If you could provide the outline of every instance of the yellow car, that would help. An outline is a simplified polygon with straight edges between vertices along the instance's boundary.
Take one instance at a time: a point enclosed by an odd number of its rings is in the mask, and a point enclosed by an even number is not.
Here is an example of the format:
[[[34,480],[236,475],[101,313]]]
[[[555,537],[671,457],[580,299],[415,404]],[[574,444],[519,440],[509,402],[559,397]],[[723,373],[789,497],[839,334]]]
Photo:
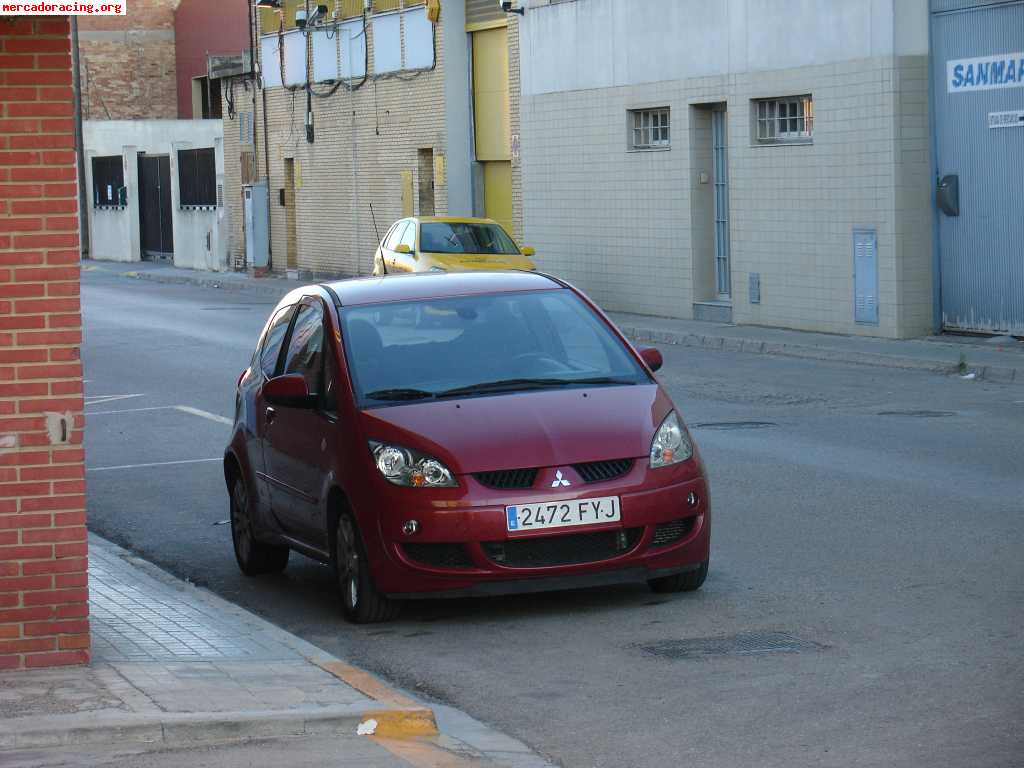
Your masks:
[[[375,253],[373,275],[408,272],[509,269],[532,270],[537,268],[529,257],[536,252],[530,247],[519,248],[514,241],[496,221],[481,218],[425,217],[412,217],[399,220],[390,228]]]

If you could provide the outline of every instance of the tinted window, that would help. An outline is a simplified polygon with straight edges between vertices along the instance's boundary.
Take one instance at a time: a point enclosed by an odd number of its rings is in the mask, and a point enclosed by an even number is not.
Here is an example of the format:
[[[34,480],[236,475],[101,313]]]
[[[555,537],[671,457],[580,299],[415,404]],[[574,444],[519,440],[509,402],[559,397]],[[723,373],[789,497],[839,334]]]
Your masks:
[[[499,225],[493,224],[436,222],[422,224],[420,228],[421,252],[448,253],[499,254],[519,254],[519,250],[511,239]]]
[[[304,377],[310,394],[316,394],[321,391],[323,336],[323,310],[317,302],[311,305],[301,305],[290,339],[284,370],[285,374],[298,374]]]
[[[269,378],[274,376],[275,371],[283,340],[291,318],[293,307],[289,306],[279,311],[271,323],[264,338],[259,354],[259,365],[265,376]]]
[[[408,222],[399,222],[391,231],[386,238],[384,247],[389,250],[394,250],[396,245],[400,242],[400,237],[408,225]]]
[[[570,290],[545,291],[460,297],[347,308],[342,310],[343,342],[358,399],[364,407],[442,393],[448,390],[515,379],[534,379],[538,387],[584,384],[629,384],[650,382],[650,378],[611,330]],[[420,393],[399,392],[392,397],[380,392],[418,389]]]

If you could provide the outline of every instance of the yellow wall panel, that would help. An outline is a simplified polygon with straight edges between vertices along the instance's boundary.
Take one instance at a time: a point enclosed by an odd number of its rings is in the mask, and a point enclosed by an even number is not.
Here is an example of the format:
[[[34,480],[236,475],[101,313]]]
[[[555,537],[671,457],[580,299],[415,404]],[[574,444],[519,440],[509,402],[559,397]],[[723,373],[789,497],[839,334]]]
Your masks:
[[[481,161],[511,161],[508,41],[506,28],[501,27],[472,33],[473,62],[474,116],[476,158]]]
[[[484,197],[486,217],[497,221],[510,234],[513,230],[512,178],[511,161],[493,161],[483,163],[484,173]]]

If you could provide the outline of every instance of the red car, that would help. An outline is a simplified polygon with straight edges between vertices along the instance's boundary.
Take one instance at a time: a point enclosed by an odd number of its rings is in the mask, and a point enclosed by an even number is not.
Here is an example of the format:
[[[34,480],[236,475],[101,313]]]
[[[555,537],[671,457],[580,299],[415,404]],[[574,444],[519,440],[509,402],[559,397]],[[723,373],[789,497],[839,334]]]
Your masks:
[[[233,433],[224,460],[236,559],[246,576],[282,570],[292,550],[332,565],[340,587],[344,615],[355,623],[387,620],[405,598],[496,594],[572,588],[641,580],[659,592],[695,590],[704,582],[708,569],[710,525],[709,489],[702,462],[677,409],[652,374],[662,363],[657,349],[634,350],[604,314],[575,288],[551,276],[524,272],[419,273],[349,280],[295,289],[278,304],[263,331],[250,364],[238,381]]]

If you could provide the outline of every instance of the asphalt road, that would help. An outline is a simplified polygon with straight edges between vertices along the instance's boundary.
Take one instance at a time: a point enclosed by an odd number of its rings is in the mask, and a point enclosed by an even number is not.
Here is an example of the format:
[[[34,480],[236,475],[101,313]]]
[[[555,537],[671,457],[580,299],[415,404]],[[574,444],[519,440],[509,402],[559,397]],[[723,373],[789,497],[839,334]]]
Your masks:
[[[661,376],[692,427],[711,473],[714,513],[712,571],[702,592],[678,596],[653,595],[642,586],[502,598],[414,603],[395,624],[354,627],[341,621],[327,568],[295,555],[284,575],[250,580],[239,575],[232,557],[220,457],[229,428],[207,416],[166,406],[184,406],[227,418],[232,413],[233,389],[273,301],[244,293],[145,283],[88,271],[83,281],[90,529],[423,696],[452,704],[526,742],[556,762],[572,767],[761,766],[1007,766],[1024,764],[1024,389],[930,374],[668,346]]]

